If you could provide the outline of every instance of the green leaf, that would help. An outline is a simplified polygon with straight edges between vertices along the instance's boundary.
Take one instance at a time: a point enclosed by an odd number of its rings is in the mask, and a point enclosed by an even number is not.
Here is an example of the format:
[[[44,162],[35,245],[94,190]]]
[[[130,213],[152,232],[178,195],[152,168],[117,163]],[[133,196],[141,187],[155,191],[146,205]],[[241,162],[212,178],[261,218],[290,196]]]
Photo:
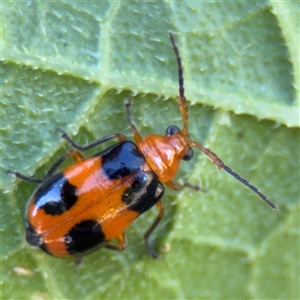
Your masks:
[[[1,163],[2,167],[1,182],[1,284],[3,299],[95,299],[104,298],[141,299],[174,298],[299,299],[299,52],[299,2],[242,1],[236,2],[81,2],[67,1],[59,2],[11,2],[1,3]],[[74,261],[57,259],[27,245],[24,239],[24,218],[27,202],[36,186],[5,174],[6,169],[17,170],[30,176],[41,178],[57,158],[70,148],[54,130],[58,127],[64,129],[81,145],[113,132],[122,132],[131,138],[133,134],[126,120],[123,102],[129,95],[133,94],[133,117],[143,136],[150,133],[163,134],[169,124],[181,126],[181,119],[175,99],[178,92],[177,67],[168,36],[169,31],[174,32],[184,65],[185,88],[190,110],[190,136],[219,155],[225,163],[256,186],[279,206],[279,212],[273,211],[254,194],[223,171],[219,172],[206,157],[195,151],[193,162],[184,162],[179,177],[200,185],[206,192],[198,192],[188,189],[177,192],[167,190],[163,200],[166,210],[163,221],[151,237],[155,246],[166,257],[161,261],[152,261],[143,243],[143,235],[158,213],[154,209],[141,216],[128,230],[128,246],[125,252],[117,253],[103,249],[87,256],[77,273],[73,272]]]

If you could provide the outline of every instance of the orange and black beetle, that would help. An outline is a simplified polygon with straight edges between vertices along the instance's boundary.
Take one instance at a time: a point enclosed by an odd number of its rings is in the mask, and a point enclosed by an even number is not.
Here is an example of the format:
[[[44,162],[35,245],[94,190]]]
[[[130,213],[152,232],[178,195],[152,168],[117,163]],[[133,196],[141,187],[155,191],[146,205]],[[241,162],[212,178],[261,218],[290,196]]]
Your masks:
[[[149,237],[159,223],[164,213],[164,207],[161,199],[164,192],[164,184],[170,188],[176,190],[177,186],[173,181],[178,171],[181,160],[190,160],[193,156],[193,148],[199,149],[215,164],[218,169],[223,169],[249,188],[271,207],[277,209],[276,205],[269,201],[258,189],[234,172],[219,159],[217,155],[198,143],[191,140],[188,134],[188,110],[184,92],[182,64],[173,34],[169,34],[176,57],[178,68],[179,90],[178,102],[183,122],[183,129],[173,126],[168,127],[164,136],[158,135],[149,135],[143,138],[131,119],[130,109],[131,99],[126,103],[127,118],[134,132],[135,143],[126,139],[124,135],[119,133],[110,135],[97,140],[86,146],[81,146],[75,143],[67,134],[62,131],[62,137],[68,141],[75,149],[62,156],[51,168],[42,180],[29,178],[17,172],[7,171],[24,180],[41,183],[28,204],[26,220],[26,238],[29,244],[39,247],[47,253],[57,257],[68,257],[75,256],[80,257],[101,247],[117,250],[124,250],[126,246],[126,239],[125,230],[139,215],[145,212],[155,205],[159,211],[157,218],[144,236],[146,245],[153,258],[158,256],[149,243]],[[85,159],[79,151],[85,151],[112,139],[117,139],[118,143],[91,157]],[[75,163],[56,173],[57,168],[68,157],[72,157]],[[109,244],[112,240],[117,240],[118,246]]]

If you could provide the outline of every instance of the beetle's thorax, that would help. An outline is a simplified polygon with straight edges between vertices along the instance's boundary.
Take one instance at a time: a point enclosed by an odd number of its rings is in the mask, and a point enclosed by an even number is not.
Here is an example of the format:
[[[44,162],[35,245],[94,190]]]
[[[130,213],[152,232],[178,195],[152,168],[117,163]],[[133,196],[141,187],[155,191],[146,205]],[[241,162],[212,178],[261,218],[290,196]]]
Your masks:
[[[189,141],[187,137],[180,133],[179,134],[162,136],[160,135],[149,135],[144,138],[138,145],[139,149],[144,156],[147,162],[150,166],[152,170],[156,173],[160,181],[165,183],[170,181],[174,179],[178,171],[180,163],[189,148]]]

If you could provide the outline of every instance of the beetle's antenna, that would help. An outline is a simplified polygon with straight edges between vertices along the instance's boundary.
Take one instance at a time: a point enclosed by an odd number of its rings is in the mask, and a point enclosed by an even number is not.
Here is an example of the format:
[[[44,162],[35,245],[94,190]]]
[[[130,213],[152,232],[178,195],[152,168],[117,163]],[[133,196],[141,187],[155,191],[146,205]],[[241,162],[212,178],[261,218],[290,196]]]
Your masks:
[[[184,87],[183,70],[181,58],[179,54],[179,51],[175,41],[175,37],[174,37],[173,33],[170,33],[170,38],[173,48],[176,57],[178,69],[178,73],[179,91],[179,95],[181,98],[185,98],[184,93]]]
[[[193,147],[197,148],[203,152],[215,165],[219,170],[222,169],[239,181],[244,185],[250,189],[256,194],[266,203],[274,210],[278,210],[277,206],[273,203],[253,185],[236,173],[230,168],[226,165],[223,162],[218,156],[209,149],[206,148],[195,142],[191,142],[190,145]]]
[[[170,32],[170,38],[176,58],[177,62],[178,70],[178,74],[179,92],[179,96],[177,97],[177,101],[179,105],[183,121],[183,126],[182,133],[185,135],[189,134],[188,133],[188,110],[186,100],[184,93],[184,85],[183,70],[182,63],[178,48],[176,45],[175,39],[174,35]]]
[[[276,210],[278,210],[277,206],[272,202],[262,193],[254,186],[247,181],[238,174],[236,173],[230,168],[224,164],[223,163],[222,169],[224,170],[235,178],[243,184],[250,189],[256,194],[273,209]]]
[[[277,206],[273,203],[253,185],[236,173],[230,168],[224,164],[222,160],[214,153],[209,149],[202,146],[196,142],[189,142],[190,146],[197,148],[203,152],[215,165],[219,170],[223,169],[225,171],[243,184],[250,189],[262,199],[266,203],[274,210],[278,210]],[[188,136],[188,110],[186,100],[184,93],[184,87],[183,70],[182,63],[178,48],[177,48],[174,35],[170,32],[170,38],[176,58],[177,62],[178,70],[179,96],[177,97],[177,101],[179,105],[183,121],[183,125],[182,134]]]
[[[140,133],[137,128],[133,122],[132,118],[131,111],[132,96],[130,95],[125,103],[126,112],[126,116],[128,121],[130,125],[133,130],[135,139],[135,141],[137,144],[138,145],[142,142],[142,138]]]

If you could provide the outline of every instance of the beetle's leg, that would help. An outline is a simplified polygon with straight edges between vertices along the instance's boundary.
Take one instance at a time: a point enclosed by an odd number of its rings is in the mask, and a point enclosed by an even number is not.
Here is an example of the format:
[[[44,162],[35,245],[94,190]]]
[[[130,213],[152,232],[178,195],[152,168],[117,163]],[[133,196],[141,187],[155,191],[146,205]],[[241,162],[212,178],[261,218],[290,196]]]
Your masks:
[[[82,264],[83,258],[82,256],[77,256],[79,257],[76,257],[73,268],[74,272],[75,273],[76,273],[78,269]]]
[[[205,190],[204,190],[198,185],[196,185],[187,181],[183,180],[179,180],[178,183],[178,187],[181,188],[189,188],[195,191],[200,191],[205,192]]]
[[[43,181],[40,179],[33,178],[23,175],[22,173],[15,171],[10,170],[6,170],[6,173],[9,174],[14,174],[15,177],[23,180],[29,182],[36,183],[40,183]]]
[[[123,234],[119,234],[116,238],[118,243],[118,246],[111,245],[109,244],[105,246],[105,248],[116,251],[121,251],[125,250],[125,249],[127,245],[127,241],[125,233],[121,233]]]
[[[123,141],[127,140],[126,139],[125,135],[118,133],[106,136],[94,141],[89,144],[82,146],[73,141],[69,135],[61,129],[59,128],[56,130],[62,133],[61,137],[68,141],[74,148],[81,151],[85,151],[90,149],[107,141],[115,138],[118,139],[119,142]]]
[[[81,161],[84,158],[80,152],[73,150],[72,150],[66,153],[55,162],[45,175],[42,180],[43,181],[44,181],[51,176],[52,176],[57,169],[68,157],[72,157],[76,163],[77,162]]]
[[[177,184],[172,181],[165,182],[166,185],[170,188],[174,190],[178,190],[185,187],[190,188],[196,191],[203,191],[200,187],[200,186],[190,183],[184,180],[179,180]]]
[[[42,179],[39,179],[28,177],[18,172],[10,170],[7,170],[6,173],[10,173],[15,175],[15,177],[16,177],[29,182],[40,183],[44,181],[48,178],[53,175],[56,170],[61,164],[65,160],[70,156],[77,162],[83,159],[83,157],[81,153],[77,151],[69,151],[60,157],[51,167]]]
[[[142,141],[142,137],[140,133],[134,124],[132,120],[132,117],[130,109],[131,108],[132,98],[130,95],[129,97],[125,103],[126,112],[126,116],[129,123],[133,130],[134,134],[135,141],[138,146]]]
[[[178,190],[179,188],[177,184],[176,185],[173,181],[169,181],[164,183],[170,188],[174,190]]]
[[[157,209],[158,207],[159,213],[157,217],[154,222],[148,230],[144,236],[146,246],[150,254],[154,259],[158,259],[159,257],[159,255],[155,252],[153,248],[150,244],[149,242],[149,238],[158,225],[162,218],[164,214],[164,207],[162,201],[158,201],[156,204]]]

